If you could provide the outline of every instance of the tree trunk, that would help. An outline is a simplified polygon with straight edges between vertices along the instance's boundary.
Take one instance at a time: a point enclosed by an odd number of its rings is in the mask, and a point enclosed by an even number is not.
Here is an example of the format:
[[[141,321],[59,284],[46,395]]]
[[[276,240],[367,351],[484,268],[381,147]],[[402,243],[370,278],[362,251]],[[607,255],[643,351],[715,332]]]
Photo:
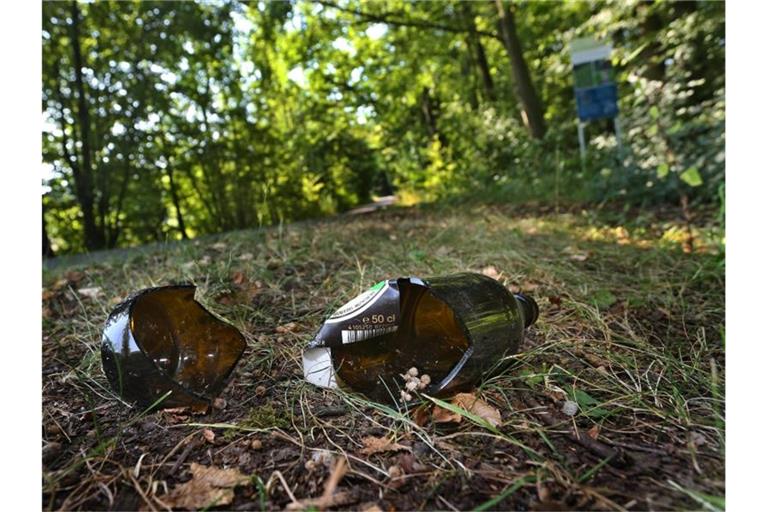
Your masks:
[[[490,73],[490,69],[484,47],[479,36],[475,22],[473,9],[470,2],[461,2],[463,16],[465,17],[468,30],[467,43],[470,52],[474,54],[474,60],[481,78],[483,89],[483,94],[486,100],[491,101],[495,101],[495,95],[493,79]]]
[[[532,137],[539,139],[543,138],[546,130],[542,107],[532,82],[527,64],[524,58],[521,45],[517,34],[514,13],[510,10],[505,8],[502,0],[495,0],[499,18],[500,31],[510,64],[512,79],[517,97],[522,107],[522,120]]]
[[[50,258],[55,256],[49,237],[47,233],[47,226],[45,216],[45,208],[43,205],[42,226],[42,256],[45,258]]]
[[[461,59],[461,74],[466,77],[469,84],[467,98],[466,100],[473,111],[477,111],[480,103],[479,98],[480,94],[478,90],[477,81],[474,75],[476,65],[471,50],[473,50],[467,35],[466,42],[470,51],[463,55]]]
[[[73,64],[75,72],[75,88],[77,92],[78,114],[81,148],[81,172],[75,175],[75,184],[78,201],[82,210],[85,241],[87,249],[92,250],[105,248],[105,236],[95,219],[94,205],[95,201],[94,195],[93,168],[91,157],[90,132],[90,123],[82,71],[83,64],[80,43],[80,17],[77,2],[73,0],[71,4],[72,20],[72,34],[71,39],[73,55]]]
[[[480,39],[475,34],[473,43],[475,47],[477,65],[481,75],[483,86],[484,95],[488,101],[495,101],[496,97],[495,93],[493,80],[491,74],[484,47]]]
[[[171,197],[174,207],[178,225],[178,228],[183,240],[188,240],[189,238],[186,231],[185,224],[180,206],[180,201],[173,175],[173,170],[169,159],[166,155],[167,166],[166,164],[166,173],[169,179]]]

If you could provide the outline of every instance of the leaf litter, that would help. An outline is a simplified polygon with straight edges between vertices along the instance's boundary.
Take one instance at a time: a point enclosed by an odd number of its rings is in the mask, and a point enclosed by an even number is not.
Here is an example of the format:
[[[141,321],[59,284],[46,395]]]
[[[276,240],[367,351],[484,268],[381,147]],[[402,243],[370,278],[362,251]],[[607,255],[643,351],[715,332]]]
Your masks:
[[[249,484],[250,478],[234,468],[227,469],[201,465],[196,463],[191,463],[190,470],[192,477],[190,481],[177,485],[168,495],[158,498],[169,507],[191,510],[228,505],[232,503],[234,496],[233,488]]]

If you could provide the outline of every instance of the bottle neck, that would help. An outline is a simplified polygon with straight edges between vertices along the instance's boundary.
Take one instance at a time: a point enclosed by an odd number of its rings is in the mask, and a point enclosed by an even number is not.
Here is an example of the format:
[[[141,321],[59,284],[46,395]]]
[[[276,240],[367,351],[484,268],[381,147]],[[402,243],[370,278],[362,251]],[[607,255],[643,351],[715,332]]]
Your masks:
[[[537,303],[530,297],[521,293],[516,293],[514,296],[521,308],[523,312],[525,320],[525,326],[526,328],[535,323],[539,315],[539,309]]]

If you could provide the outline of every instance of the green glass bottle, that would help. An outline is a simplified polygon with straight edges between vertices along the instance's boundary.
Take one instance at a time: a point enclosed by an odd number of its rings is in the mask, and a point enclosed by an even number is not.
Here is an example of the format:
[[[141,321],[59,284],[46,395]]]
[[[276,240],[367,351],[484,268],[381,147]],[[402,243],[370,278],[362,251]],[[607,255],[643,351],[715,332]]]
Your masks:
[[[342,386],[361,393],[376,401],[391,402],[407,398],[414,385],[408,388],[409,370],[422,377],[417,389],[430,395],[443,396],[471,388],[506,356],[516,352],[523,338],[523,330],[538,318],[538,307],[533,299],[521,294],[511,294],[500,282],[480,274],[464,273],[425,279],[403,278],[383,281],[341,308],[328,319],[304,354],[305,377],[311,382],[326,387]]]

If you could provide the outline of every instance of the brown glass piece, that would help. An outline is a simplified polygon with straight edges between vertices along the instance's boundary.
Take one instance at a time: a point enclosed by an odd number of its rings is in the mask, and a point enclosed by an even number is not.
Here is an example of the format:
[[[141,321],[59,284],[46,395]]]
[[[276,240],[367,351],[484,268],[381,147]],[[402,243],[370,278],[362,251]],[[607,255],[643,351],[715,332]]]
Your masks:
[[[333,348],[332,357],[338,376],[353,389],[377,400],[389,401],[393,397],[398,398],[404,383],[400,375],[406,373],[409,368],[414,367],[438,381],[448,375],[453,367],[460,361],[470,344],[451,309],[422,286],[403,284],[400,288],[401,323],[397,331],[391,334]]]
[[[446,395],[470,388],[478,382],[484,374],[496,367],[504,356],[515,352],[522,340],[524,328],[534,323],[538,315],[538,308],[531,298],[521,295],[513,295],[500,283],[483,275],[466,273],[426,279],[423,286],[405,279],[398,280],[401,320],[396,332],[357,342],[331,347],[331,355],[336,373],[342,384],[376,401],[385,402],[397,401],[405,381],[399,376],[415,366],[421,374],[428,374],[432,382],[423,392],[438,396]]]
[[[171,392],[157,407],[164,408],[187,406],[197,410],[206,409],[223,388],[245,349],[245,339],[237,329],[214,316],[194,300],[195,287],[190,285],[153,288],[141,291],[120,305],[110,314],[105,327],[102,342],[102,364],[111,386],[125,400],[147,407],[161,399],[167,393]]]

